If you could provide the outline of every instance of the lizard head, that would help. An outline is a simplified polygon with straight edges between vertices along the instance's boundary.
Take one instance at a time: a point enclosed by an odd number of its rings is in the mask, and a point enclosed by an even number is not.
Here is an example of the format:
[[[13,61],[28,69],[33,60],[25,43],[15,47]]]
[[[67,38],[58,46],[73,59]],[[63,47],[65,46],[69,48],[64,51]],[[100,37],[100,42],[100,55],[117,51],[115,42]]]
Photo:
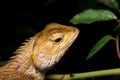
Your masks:
[[[51,23],[47,25],[44,30],[34,36],[38,38],[35,41],[33,48],[32,57],[34,65],[36,68],[42,71],[45,71],[51,67],[56,63],[57,63],[67,50],[77,37],[79,33],[79,30],[77,28],[69,26],[67,26],[55,23]]]

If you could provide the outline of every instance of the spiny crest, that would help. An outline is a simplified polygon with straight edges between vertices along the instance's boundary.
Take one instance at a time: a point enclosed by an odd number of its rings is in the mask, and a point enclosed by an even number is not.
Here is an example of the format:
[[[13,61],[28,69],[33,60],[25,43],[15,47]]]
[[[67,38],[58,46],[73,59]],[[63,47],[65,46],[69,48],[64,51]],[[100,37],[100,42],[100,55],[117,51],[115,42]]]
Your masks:
[[[33,45],[30,43],[34,42],[35,38],[36,37],[30,37],[28,40],[27,38],[23,44],[22,42],[22,46],[21,46],[13,53],[15,54],[19,53],[21,51],[27,47],[25,46],[31,45],[29,44]]]
[[[12,66],[12,62],[18,62],[16,61],[21,60],[28,61],[25,59],[28,59],[24,57],[28,57],[27,53],[28,51],[30,56],[31,53],[29,52],[32,52],[32,47],[34,43],[34,42],[37,37],[29,37],[31,38],[24,40],[27,41],[23,43],[23,45],[18,48],[14,53],[15,55],[10,58],[11,60],[8,61],[8,64],[6,64],[6,69],[8,65],[10,67],[11,66],[12,68],[11,64]],[[25,55],[22,55],[23,54]]]
[[[10,71],[11,68],[11,71],[13,66],[13,70],[16,66],[17,68],[17,65],[16,65],[18,61],[22,63],[20,60],[25,61],[23,62],[29,61],[27,59],[29,58],[25,58],[29,56],[25,53],[28,51],[31,52],[32,48],[32,44],[33,46],[35,39],[38,37],[30,37],[30,38],[25,41],[27,42],[24,42],[22,46],[19,47],[16,51],[17,52],[14,52],[15,55],[11,57],[9,61],[6,63],[9,63],[4,66],[0,68],[0,71]],[[31,48],[31,49],[30,50],[30,48]],[[26,50],[27,49],[29,50]],[[23,54],[24,54],[24,55],[23,56]],[[30,55],[30,54],[29,53],[29,55]],[[13,65],[13,64],[14,64],[15,65]]]

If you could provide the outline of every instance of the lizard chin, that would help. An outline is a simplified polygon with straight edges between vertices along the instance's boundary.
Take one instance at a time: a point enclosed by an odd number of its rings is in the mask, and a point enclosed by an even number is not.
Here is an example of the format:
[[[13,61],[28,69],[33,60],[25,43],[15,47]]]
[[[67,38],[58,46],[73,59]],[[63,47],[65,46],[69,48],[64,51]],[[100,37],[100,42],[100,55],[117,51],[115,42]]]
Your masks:
[[[47,59],[43,62],[39,64],[41,65],[39,66],[34,65],[35,69],[40,72],[43,72],[44,73],[50,69],[52,69],[53,66],[57,63],[56,59],[59,58],[57,56],[53,56],[53,57]]]

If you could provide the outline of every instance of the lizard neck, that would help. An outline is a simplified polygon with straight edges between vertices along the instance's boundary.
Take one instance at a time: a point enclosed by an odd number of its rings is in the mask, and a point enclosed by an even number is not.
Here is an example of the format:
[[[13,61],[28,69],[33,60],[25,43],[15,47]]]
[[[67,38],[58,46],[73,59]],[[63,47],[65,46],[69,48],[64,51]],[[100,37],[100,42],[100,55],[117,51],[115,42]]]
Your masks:
[[[13,59],[9,61],[8,64],[7,64],[2,68],[4,69],[6,73],[12,73],[13,71],[13,76],[15,71],[15,73],[19,73],[25,76],[33,76],[31,77],[36,79],[35,80],[41,79],[39,80],[44,80],[44,73],[39,72],[34,66],[32,60],[32,58],[31,58],[33,46],[36,38],[34,37],[32,38],[28,41],[29,42],[24,43],[24,45],[19,48],[15,53],[16,55],[10,58]]]

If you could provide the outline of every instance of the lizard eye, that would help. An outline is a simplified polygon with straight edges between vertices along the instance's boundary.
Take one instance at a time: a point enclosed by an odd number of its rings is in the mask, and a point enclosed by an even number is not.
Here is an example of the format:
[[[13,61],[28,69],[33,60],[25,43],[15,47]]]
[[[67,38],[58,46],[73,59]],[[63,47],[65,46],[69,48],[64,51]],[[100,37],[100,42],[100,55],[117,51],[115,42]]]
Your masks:
[[[50,36],[49,40],[57,43],[61,42],[64,36],[64,34],[62,33],[54,33]]]
[[[58,38],[54,41],[56,42],[60,42],[62,39],[63,38]]]

